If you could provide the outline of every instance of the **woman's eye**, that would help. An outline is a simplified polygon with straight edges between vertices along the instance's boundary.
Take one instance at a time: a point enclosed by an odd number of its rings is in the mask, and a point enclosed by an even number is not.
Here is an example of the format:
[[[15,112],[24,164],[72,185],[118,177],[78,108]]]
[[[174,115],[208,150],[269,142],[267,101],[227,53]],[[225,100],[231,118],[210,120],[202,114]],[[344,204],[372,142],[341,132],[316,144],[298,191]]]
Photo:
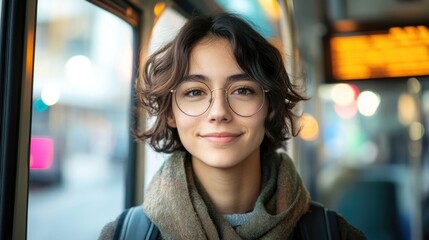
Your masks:
[[[245,95],[249,95],[254,93],[253,89],[246,87],[242,87],[235,89],[232,93],[232,94]]]
[[[193,89],[186,91],[184,95],[188,96],[189,97],[194,97],[201,96],[205,95],[204,91],[197,89]]]

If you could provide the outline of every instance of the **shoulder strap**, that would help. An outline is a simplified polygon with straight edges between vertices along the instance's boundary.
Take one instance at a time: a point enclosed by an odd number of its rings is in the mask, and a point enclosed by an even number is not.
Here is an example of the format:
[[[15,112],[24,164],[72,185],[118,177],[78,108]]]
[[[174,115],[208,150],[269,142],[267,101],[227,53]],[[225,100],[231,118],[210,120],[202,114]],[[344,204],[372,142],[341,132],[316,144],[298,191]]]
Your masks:
[[[311,240],[315,239],[322,240],[340,240],[339,231],[336,218],[336,213],[333,211],[326,208],[319,203],[312,201],[311,204],[310,211],[301,217],[296,228],[296,233],[300,239],[305,240]]]
[[[142,206],[136,206],[128,209],[124,211],[121,215],[118,220],[117,228],[115,231],[114,240],[136,240],[140,239],[145,240],[156,240],[159,234],[159,230],[150,220],[145,213]]]
[[[312,240],[316,239],[321,240],[340,240],[340,237],[335,212],[326,208],[319,203],[312,201],[311,204],[310,211],[301,217],[295,230],[295,235],[297,235],[298,239],[305,240]],[[115,232],[114,240],[140,239],[147,240],[156,240],[159,234],[159,230],[150,220],[145,213],[142,206],[137,206],[126,210],[121,215],[118,220],[117,228]]]

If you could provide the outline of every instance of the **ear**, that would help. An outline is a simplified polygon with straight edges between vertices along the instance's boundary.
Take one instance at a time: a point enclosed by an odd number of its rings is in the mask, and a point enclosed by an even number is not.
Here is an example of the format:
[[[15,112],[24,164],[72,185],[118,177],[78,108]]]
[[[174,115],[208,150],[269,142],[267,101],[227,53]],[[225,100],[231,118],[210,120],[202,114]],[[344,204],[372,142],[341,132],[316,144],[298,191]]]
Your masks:
[[[171,116],[167,117],[167,123],[169,127],[173,128],[177,128],[177,127],[174,115],[169,115]]]

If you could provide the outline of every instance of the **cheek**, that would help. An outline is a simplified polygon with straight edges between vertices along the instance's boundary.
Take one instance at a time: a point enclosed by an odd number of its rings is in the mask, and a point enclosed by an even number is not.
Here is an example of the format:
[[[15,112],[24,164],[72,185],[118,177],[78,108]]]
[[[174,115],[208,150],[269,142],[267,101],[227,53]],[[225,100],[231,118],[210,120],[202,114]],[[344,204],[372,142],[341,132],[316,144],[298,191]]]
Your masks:
[[[261,142],[263,138],[264,138],[265,134],[266,129],[265,131],[264,121],[263,120],[259,122],[258,123],[256,127],[256,135],[260,138]]]
[[[177,129],[182,142],[187,139],[186,138],[184,135],[185,135],[190,131],[192,131],[192,128],[197,125],[196,122],[196,120],[185,115],[176,107],[174,109],[173,107],[174,122]]]
[[[262,109],[261,110],[260,114],[257,114],[257,116],[256,120],[255,120],[260,128],[265,132],[265,123],[268,117],[268,107],[266,106]]]
[[[264,108],[261,112],[251,118],[249,118],[246,125],[248,126],[252,129],[254,137],[261,138],[261,139],[264,137],[265,133],[265,121],[267,113],[267,112]]]

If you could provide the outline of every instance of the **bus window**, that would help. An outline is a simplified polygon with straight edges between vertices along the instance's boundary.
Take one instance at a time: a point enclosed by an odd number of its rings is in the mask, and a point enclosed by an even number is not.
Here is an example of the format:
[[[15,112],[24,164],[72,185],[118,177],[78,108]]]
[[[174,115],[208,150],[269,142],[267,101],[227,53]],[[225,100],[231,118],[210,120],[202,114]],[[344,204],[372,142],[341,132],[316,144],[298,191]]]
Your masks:
[[[57,238],[66,239],[96,239],[105,223],[116,218],[124,207],[124,174],[128,153],[130,130],[129,124],[131,91],[133,31],[131,26],[117,17],[85,1],[66,0],[60,3],[47,0],[39,0],[38,5],[33,94],[31,143],[30,150],[30,159],[28,223],[28,239],[32,240]]]

